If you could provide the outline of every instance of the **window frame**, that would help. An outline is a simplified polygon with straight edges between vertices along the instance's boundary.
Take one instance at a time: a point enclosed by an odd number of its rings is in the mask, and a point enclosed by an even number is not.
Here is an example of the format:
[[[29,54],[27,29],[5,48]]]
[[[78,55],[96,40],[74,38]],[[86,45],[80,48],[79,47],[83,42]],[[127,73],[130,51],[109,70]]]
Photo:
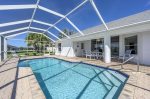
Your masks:
[[[131,50],[135,52],[131,52],[131,54],[136,55],[138,54],[138,35],[134,35],[134,36],[125,37],[124,39],[124,43],[125,47],[124,45],[125,49],[125,53],[126,51],[127,50]],[[135,40],[131,41],[133,42],[128,41],[132,39],[133,38],[135,38]],[[129,43],[130,44],[127,44],[125,43]],[[128,42],[126,42],[126,41],[127,41]]]

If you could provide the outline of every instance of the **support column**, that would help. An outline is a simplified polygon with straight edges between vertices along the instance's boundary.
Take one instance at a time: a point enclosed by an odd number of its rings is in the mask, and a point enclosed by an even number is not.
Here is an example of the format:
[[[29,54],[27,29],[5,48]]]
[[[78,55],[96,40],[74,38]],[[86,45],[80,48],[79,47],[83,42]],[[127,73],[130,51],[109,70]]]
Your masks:
[[[110,35],[106,34],[104,37],[104,62],[106,63],[110,63],[111,61],[111,40]]]
[[[4,59],[7,59],[7,40],[8,39],[4,38]]]
[[[123,35],[120,35],[119,38],[119,56],[123,56],[124,52],[125,52],[124,47],[124,39]]]
[[[2,49],[1,45],[2,47],[1,40],[1,35],[0,37],[0,63],[2,61],[1,57],[2,53],[2,50],[1,47]]]

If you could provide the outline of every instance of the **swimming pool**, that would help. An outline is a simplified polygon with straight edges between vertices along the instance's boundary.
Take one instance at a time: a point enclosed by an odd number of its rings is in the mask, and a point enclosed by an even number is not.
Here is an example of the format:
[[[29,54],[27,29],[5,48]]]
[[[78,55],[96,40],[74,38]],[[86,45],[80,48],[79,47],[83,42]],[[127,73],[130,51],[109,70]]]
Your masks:
[[[54,58],[44,58],[42,59],[22,60],[19,62],[18,66],[23,67],[30,66],[37,80],[47,99],[117,99],[120,93],[128,78],[128,76],[118,71],[113,70],[106,68],[101,67],[97,67],[94,65],[92,65],[80,62],[71,62],[58,59]]]

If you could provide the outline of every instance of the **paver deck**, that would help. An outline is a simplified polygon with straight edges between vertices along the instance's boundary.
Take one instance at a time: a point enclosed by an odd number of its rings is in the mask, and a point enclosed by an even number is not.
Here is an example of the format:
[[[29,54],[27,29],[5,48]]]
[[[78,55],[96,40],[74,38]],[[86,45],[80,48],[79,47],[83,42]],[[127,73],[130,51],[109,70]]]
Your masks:
[[[34,76],[32,71],[30,67],[17,67],[18,62],[19,58],[15,58],[11,59],[6,61],[7,62],[2,62],[0,66],[0,99],[45,99],[45,97],[36,80],[35,76]]]
[[[17,67],[18,61],[20,59],[16,58],[12,58],[14,59],[7,60],[6,62],[2,62],[0,65],[0,99],[45,99],[45,97],[37,82],[37,81],[30,67]],[[84,58],[74,57],[76,58],[71,58],[59,56],[51,56],[49,57],[54,57],[66,60],[73,61],[82,61],[87,63],[94,64],[111,68],[119,70],[129,75],[129,78],[126,84],[121,93],[119,98],[122,99],[150,99],[150,67],[148,66],[141,66],[139,67],[139,71],[137,71],[137,65],[129,64],[123,65],[124,68],[122,69],[120,65],[116,62],[112,62],[111,64],[106,64],[100,60],[96,60],[92,59],[92,60]],[[27,57],[28,59],[39,58],[41,58],[36,56],[37,57]]]

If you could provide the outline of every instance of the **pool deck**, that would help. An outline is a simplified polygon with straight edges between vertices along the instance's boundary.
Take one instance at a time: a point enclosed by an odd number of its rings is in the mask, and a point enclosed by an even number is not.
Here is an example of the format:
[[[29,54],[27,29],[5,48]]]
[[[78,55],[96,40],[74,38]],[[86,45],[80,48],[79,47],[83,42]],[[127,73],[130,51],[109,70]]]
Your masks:
[[[19,58],[11,58],[13,59],[8,59],[5,61],[0,63],[0,99],[45,99],[45,97],[39,85],[38,84],[36,79],[30,67],[17,67],[18,62]],[[77,62],[82,61],[86,63],[94,64],[119,70],[129,75],[129,78],[119,97],[119,99],[150,99],[150,66],[140,66],[139,68],[139,72],[137,72],[137,65],[129,64],[123,65],[123,69],[121,69],[121,66],[116,62],[112,62],[111,64],[107,64],[103,62],[100,60],[89,59],[77,57],[73,58],[64,57],[60,56],[46,56],[49,57],[54,57],[66,60],[73,61]],[[22,58],[23,59],[30,59],[37,58],[41,58],[44,56],[36,57],[38,56],[34,57],[30,57]]]
[[[18,62],[19,58],[12,58],[14,59],[9,59],[4,62],[1,62],[0,65],[0,99],[45,99],[45,97],[42,91],[39,86],[35,77],[32,72],[31,68],[27,67],[17,67]]]

